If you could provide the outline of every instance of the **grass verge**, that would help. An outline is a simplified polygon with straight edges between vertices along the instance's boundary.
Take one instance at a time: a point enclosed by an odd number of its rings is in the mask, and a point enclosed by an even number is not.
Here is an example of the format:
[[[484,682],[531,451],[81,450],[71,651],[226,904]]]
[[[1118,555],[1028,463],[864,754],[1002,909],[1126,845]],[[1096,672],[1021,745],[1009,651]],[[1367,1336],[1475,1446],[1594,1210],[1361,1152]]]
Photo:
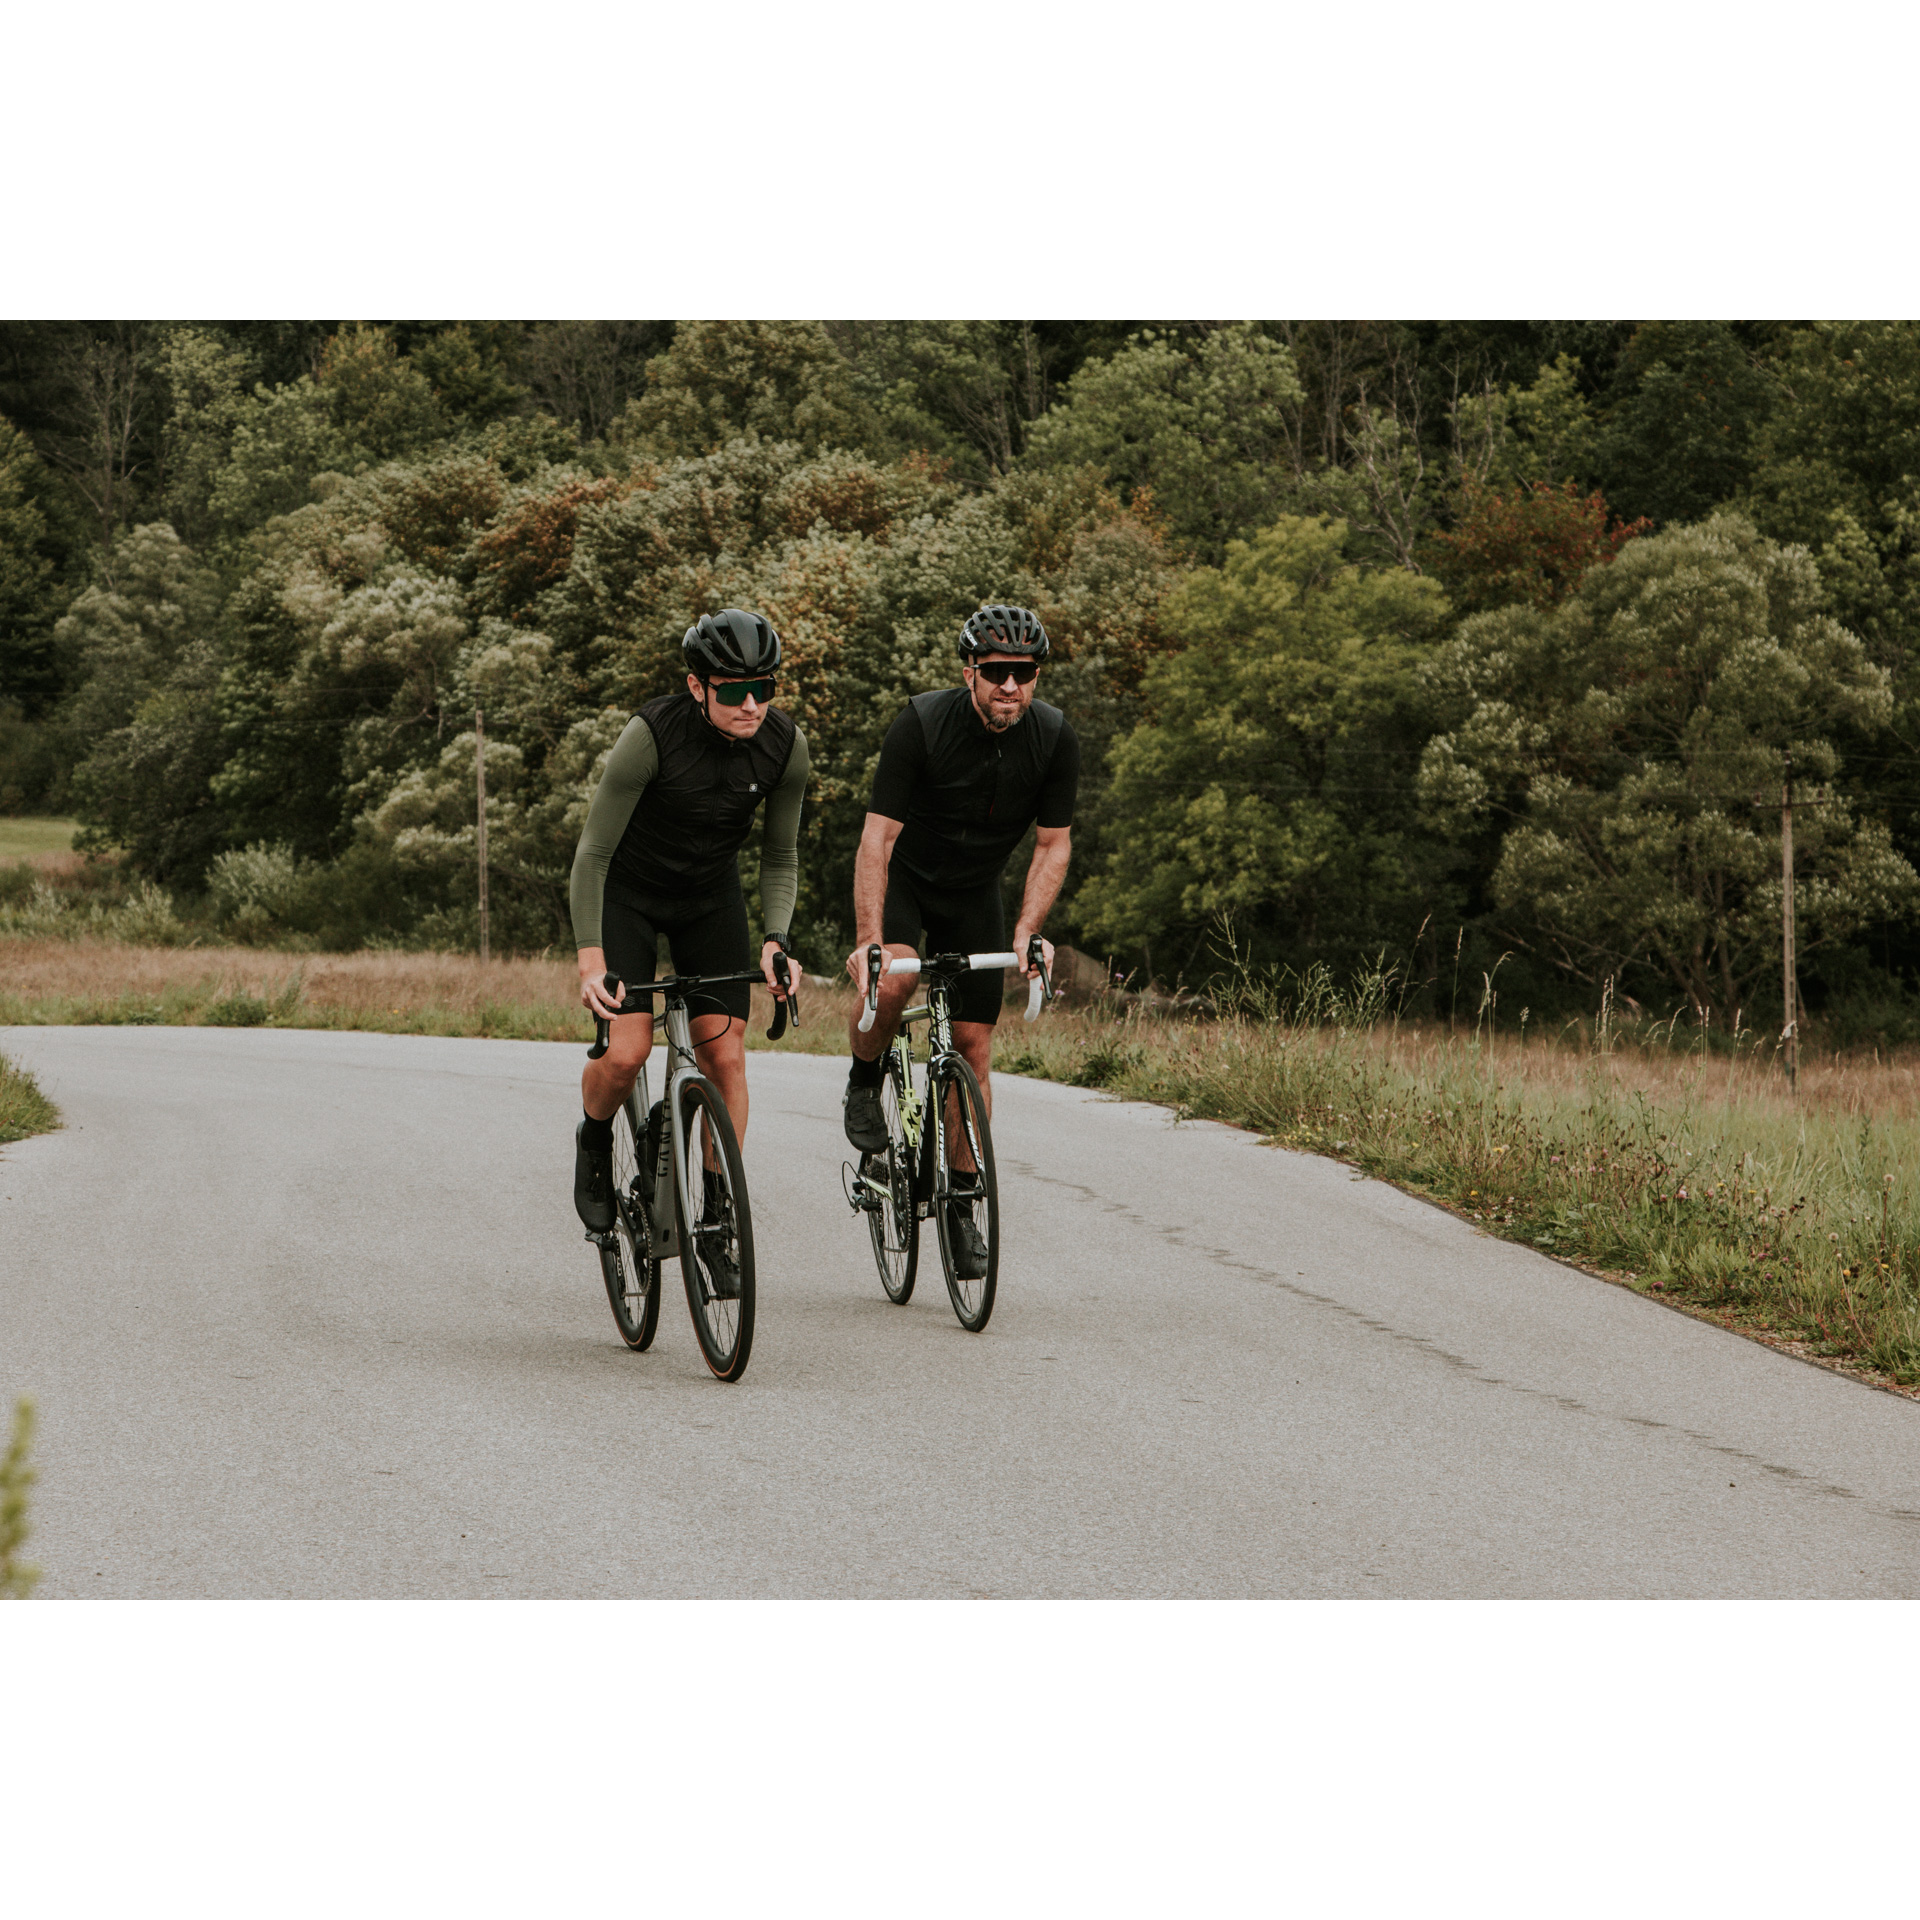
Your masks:
[[[1905,1392],[1920,1385],[1920,1075],[1910,1063],[1833,1058],[1803,1070],[1796,1097],[1765,1055],[1675,1051],[1602,1039],[1593,1050],[1373,1024],[1325,1010],[1312,1022],[1245,1011],[1194,1026],[1070,1016],[1006,1034],[996,1066],[1167,1105],[1183,1116],[1230,1121],[1286,1145],[1337,1157],[1479,1224],[1725,1327]]]
[[[57,1129],[61,1123],[57,1108],[44,1095],[30,1072],[0,1054],[0,1143],[15,1141]]]

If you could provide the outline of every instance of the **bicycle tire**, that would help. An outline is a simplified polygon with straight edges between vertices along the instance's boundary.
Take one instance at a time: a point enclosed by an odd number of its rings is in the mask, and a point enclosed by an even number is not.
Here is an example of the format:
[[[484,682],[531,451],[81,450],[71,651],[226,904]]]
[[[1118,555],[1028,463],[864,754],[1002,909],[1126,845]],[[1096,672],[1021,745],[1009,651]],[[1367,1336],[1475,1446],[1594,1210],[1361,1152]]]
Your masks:
[[[983,1331],[991,1316],[996,1296],[999,1247],[997,1183],[990,1130],[984,1098],[975,1074],[965,1060],[953,1054],[937,1064],[930,1077],[931,1107],[925,1119],[933,1165],[931,1207],[950,1299],[962,1327],[971,1332]],[[980,1178],[976,1196],[966,1209],[986,1243],[985,1276],[963,1279],[958,1275],[953,1233],[956,1204],[950,1197],[947,1134],[948,1098],[958,1101],[961,1118]]]
[[[650,1347],[658,1327],[661,1262],[653,1253],[654,1239],[651,1213],[643,1194],[640,1175],[647,1149],[647,1131],[630,1095],[614,1117],[612,1158],[616,1224],[599,1249],[604,1282],[616,1324],[627,1347],[644,1352]]]
[[[920,1248],[918,1209],[915,1204],[913,1154],[907,1141],[902,1114],[903,1096],[909,1085],[897,1048],[889,1050],[882,1085],[882,1106],[891,1143],[885,1156],[863,1154],[860,1171],[871,1187],[884,1186],[887,1197],[879,1208],[866,1215],[882,1288],[892,1303],[905,1306],[913,1296]]]
[[[743,1375],[751,1352],[755,1296],[752,1230],[744,1167],[725,1103],[712,1082],[696,1075],[682,1082],[674,1100],[676,1191],[683,1277],[697,1339],[710,1370],[722,1381],[734,1382]],[[723,1180],[723,1203],[718,1225],[705,1223],[704,1155],[710,1139]],[[724,1292],[724,1265],[732,1259],[734,1293]]]

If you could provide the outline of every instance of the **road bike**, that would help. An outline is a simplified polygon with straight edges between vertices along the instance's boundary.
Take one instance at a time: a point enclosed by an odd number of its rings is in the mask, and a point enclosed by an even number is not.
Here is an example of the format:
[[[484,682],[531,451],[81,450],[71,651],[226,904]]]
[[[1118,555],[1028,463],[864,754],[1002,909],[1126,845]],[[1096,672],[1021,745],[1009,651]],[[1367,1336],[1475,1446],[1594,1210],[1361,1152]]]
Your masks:
[[[609,1302],[624,1342],[635,1351],[647,1351],[657,1330],[662,1260],[678,1254],[697,1341],[710,1370],[722,1381],[738,1381],[749,1362],[754,1325],[755,1275],[750,1204],[739,1146],[723,1097],[696,1065],[687,998],[702,988],[761,981],[759,970],[719,975],[673,977],[627,988],[620,1013],[648,1011],[654,995],[664,997],[668,1059],[665,1096],[648,1105],[646,1065],[614,1118],[612,1160],[616,1220],[611,1230],[586,1234],[597,1246]],[[777,1001],[768,1039],[778,1040],[790,1020],[798,1027],[798,1004],[784,953],[776,957],[774,975],[789,998]],[[604,1057],[610,1042],[610,1022],[597,1014],[590,1060]],[[607,974],[602,983],[610,995],[622,984]]]
[[[986,1327],[994,1306],[1000,1245],[997,1181],[985,1098],[973,1070],[952,1044],[950,990],[966,972],[1003,969],[1021,964],[1016,953],[950,954],[888,960],[878,944],[868,948],[868,983],[860,1031],[870,1031],[877,1015],[881,974],[918,975],[926,981],[925,1003],[905,1010],[900,1029],[882,1063],[882,1107],[889,1137],[888,1148],[843,1165],[843,1188],[853,1211],[865,1214],[881,1283],[889,1300],[904,1306],[912,1296],[917,1275],[921,1220],[933,1221],[951,1304],[963,1328],[976,1333]],[[1037,936],[1030,942],[1029,962],[1036,966],[1025,1017],[1032,1022],[1054,995]],[[984,1274],[963,1274],[957,1231],[969,1221],[985,1245]],[[921,1091],[913,1087],[915,1028],[926,1029],[928,1049]]]

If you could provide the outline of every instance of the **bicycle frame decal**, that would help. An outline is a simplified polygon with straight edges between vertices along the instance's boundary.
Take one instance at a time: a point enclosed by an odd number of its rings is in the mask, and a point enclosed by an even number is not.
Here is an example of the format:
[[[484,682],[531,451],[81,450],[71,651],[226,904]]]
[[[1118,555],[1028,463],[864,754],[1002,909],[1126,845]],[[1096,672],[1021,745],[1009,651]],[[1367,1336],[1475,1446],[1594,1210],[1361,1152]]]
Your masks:
[[[912,1083],[912,1051],[903,1033],[894,1043],[900,1074],[899,1091],[902,1131],[910,1147],[918,1152],[924,1100]]]

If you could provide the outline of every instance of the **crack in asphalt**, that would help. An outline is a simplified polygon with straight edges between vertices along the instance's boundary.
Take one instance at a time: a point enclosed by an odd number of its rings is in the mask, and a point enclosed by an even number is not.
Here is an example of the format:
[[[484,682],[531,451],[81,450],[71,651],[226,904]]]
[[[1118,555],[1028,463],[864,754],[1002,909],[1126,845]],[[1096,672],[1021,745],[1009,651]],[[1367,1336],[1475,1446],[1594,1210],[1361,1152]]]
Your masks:
[[[1425,1336],[1410,1333],[1334,1297],[1297,1284],[1281,1274],[1238,1257],[1231,1250],[1210,1246],[1189,1236],[1187,1230],[1155,1220],[1083,1184],[1042,1172],[1031,1163],[1008,1157],[1001,1164],[1036,1183],[1059,1188],[1100,1209],[1143,1229],[1185,1252],[1200,1255],[1220,1267],[1277,1288],[1309,1304],[1334,1313],[1418,1351],[1481,1384],[1548,1402],[1603,1423],[1627,1424],[1684,1437],[1697,1446],[1757,1468],[1801,1490],[1849,1500],[1866,1500],[1865,1511],[1891,1520],[1920,1521],[1920,1512],[1876,1503],[1854,1490],[1724,1443],[1709,1434],[1649,1417],[1597,1409],[1575,1398],[1497,1376]]]

